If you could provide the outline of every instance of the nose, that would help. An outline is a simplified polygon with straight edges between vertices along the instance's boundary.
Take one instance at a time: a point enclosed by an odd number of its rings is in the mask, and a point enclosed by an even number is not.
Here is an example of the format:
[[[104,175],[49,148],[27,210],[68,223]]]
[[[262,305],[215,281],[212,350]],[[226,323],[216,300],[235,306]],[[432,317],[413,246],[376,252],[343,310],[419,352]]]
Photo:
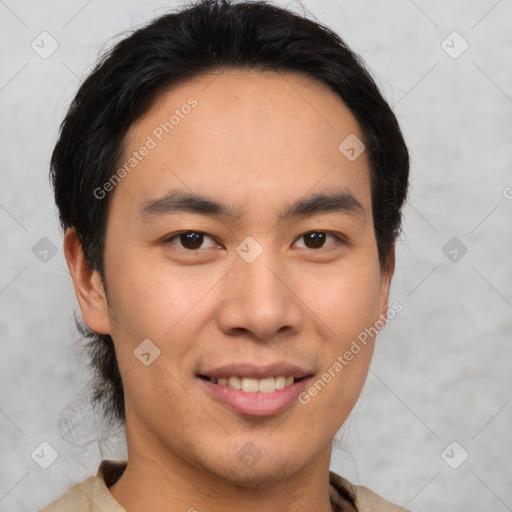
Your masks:
[[[226,334],[234,336],[248,333],[258,340],[268,340],[280,335],[290,335],[300,331],[303,321],[303,313],[301,307],[301,302],[295,291],[283,263],[269,251],[264,251],[254,262],[248,263],[241,258],[237,258],[232,269],[223,281],[223,286],[221,303],[217,310],[216,319],[220,329]]]

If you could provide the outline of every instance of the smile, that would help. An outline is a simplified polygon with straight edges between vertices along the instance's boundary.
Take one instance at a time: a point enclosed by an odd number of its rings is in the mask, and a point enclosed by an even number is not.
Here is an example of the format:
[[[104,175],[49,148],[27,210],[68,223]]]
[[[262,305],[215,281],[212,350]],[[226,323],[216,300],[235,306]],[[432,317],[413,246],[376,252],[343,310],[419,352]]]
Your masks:
[[[271,416],[276,415],[292,407],[298,402],[298,396],[305,388],[309,380],[313,377],[313,373],[303,368],[286,364],[279,364],[260,367],[249,365],[229,365],[200,372],[197,376],[203,390],[208,398],[217,404],[239,415],[256,416]]]
[[[295,378],[292,376],[273,376],[261,379],[233,376],[231,377],[218,377],[220,378],[203,377],[203,378],[221,386],[228,386],[233,389],[242,391],[248,393],[274,393],[275,391],[282,390],[293,385]]]

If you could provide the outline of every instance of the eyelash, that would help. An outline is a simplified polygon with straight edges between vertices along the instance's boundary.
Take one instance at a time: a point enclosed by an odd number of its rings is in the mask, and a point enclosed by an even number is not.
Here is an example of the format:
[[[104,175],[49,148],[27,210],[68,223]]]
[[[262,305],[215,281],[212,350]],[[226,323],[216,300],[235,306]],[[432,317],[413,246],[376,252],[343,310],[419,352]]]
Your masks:
[[[325,249],[334,245],[343,244],[347,243],[346,239],[341,235],[327,231],[319,230],[312,230],[304,233],[294,240],[294,245],[299,240],[303,239],[305,236],[315,234],[323,234],[327,237],[331,237],[335,239],[335,242],[318,248],[312,248],[305,247],[301,248],[313,251],[317,251],[321,249]],[[172,244],[177,239],[184,235],[191,234],[196,234],[210,239],[218,245],[220,245],[215,239],[214,237],[204,232],[191,230],[187,231],[182,231],[174,234],[164,240],[164,244]],[[188,252],[197,252],[202,249],[189,249],[182,246],[177,246],[181,249]]]

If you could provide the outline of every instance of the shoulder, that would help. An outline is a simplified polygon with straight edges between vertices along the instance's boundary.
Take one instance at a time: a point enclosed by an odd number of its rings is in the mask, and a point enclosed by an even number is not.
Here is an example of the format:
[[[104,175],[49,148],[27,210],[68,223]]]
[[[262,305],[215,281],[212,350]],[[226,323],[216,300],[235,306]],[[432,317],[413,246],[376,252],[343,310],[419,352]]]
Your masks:
[[[409,512],[408,510],[400,506],[394,504],[386,500],[366,487],[354,485],[345,479],[335,473],[330,472],[330,483],[332,488],[334,488],[339,495],[345,497],[349,496],[353,501],[356,508],[357,512]]]
[[[103,512],[126,512],[114,499],[108,490],[108,485],[112,483],[123,472],[126,463],[118,461],[103,461],[99,467],[97,475],[89,477],[82,483],[73,487],[58,499],[38,512],[98,512],[99,509]]]
[[[77,485],[70,489],[58,499],[40,511],[41,512],[60,512],[69,511],[78,512],[84,512],[94,509],[90,502],[92,497],[96,477],[91,476],[79,485]]]

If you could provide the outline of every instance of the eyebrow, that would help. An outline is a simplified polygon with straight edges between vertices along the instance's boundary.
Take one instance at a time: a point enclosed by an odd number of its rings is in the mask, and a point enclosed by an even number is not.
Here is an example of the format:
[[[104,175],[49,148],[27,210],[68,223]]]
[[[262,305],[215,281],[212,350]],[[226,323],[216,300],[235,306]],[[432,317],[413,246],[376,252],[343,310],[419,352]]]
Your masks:
[[[208,197],[194,193],[174,190],[157,199],[145,201],[139,210],[137,216],[142,222],[148,222],[157,218],[174,213],[190,213],[214,217],[223,216],[233,218],[239,217],[242,213],[233,207]],[[366,217],[365,210],[361,203],[349,192],[320,193],[302,198],[284,207],[278,215],[278,221],[283,221],[295,217],[335,213],[361,217],[363,221]]]

